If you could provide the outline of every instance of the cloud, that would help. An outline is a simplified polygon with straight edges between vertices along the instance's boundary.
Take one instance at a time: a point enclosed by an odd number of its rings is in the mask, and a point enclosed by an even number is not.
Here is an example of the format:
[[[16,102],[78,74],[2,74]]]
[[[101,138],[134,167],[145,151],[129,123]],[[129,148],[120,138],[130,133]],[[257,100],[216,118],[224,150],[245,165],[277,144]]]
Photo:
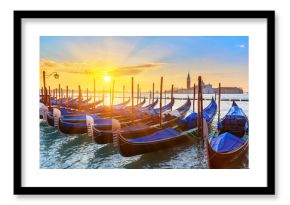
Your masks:
[[[167,64],[165,63],[147,63],[145,64],[135,65],[129,66],[119,67],[110,72],[109,71],[110,75],[117,76],[134,75],[136,75],[144,71],[152,70],[156,70],[157,69],[161,66]]]
[[[240,44],[239,47],[241,48],[245,48],[245,45],[244,44]]]
[[[104,75],[105,72],[107,74],[105,75],[119,76],[136,75],[145,71],[158,69],[161,66],[167,64],[165,63],[157,63],[155,62],[151,63],[139,64],[127,66],[116,67],[109,69],[98,69],[96,68],[101,68],[102,66],[95,65],[94,63],[89,63],[85,62],[81,63],[69,62],[57,62],[52,60],[42,59],[40,61],[40,65],[41,69],[48,70],[52,70],[58,72],[62,72],[74,74],[92,75]]]
[[[56,66],[58,64],[56,62],[52,60],[42,59],[41,58],[40,63],[41,68],[46,69],[44,68],[48,68],[48,69]]]

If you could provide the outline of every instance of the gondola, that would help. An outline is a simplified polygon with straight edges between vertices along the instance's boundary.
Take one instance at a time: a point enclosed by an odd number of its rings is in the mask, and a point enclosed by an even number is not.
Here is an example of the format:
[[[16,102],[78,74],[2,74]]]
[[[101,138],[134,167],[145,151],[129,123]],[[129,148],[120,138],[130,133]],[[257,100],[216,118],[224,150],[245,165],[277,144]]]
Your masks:
[[[69,119],[63,120],[62,116],[59,120],[58,126],[60,131],[66,134],[82,134],[87,133],[86,115],[81,115],[83,116],[78,116],[78,121],[74,122],[67,120]],[[101,130],[111,130],[114,122],[118,120],[115,119],[110,117],[106,118],[99,118],[98,114],[97,116],[92,115],[95,117],[94,122],[94,127]],[[139,111],[141,112],[135,112],[135,118],[136,118],[135,122],[142,122],[147,121],[154,117],[154,115],[143,112]],[[130,112],[127,111],[125,117],[119,118],[117,119],[120,121],[120,125],[121,127],[131,125],[132,123],[130,119],[131,115],[130,116]],[[167,103],[167,105],[163,106],[164,110],[165,111],[171,108],[169,107]],[[169,103],[171,106],[174,101],[174,99],[173,101]],[[53,124],[55,124],[54,121]]]
[[[249,145],[248,134],[248,118],[240,107],[233,100],[232,106],[228,112],[221,121],[218,125],[218,133],[213,134],[213,136],[209,138],[206,135],[205,140],[207,144],[205,148],[206,155],[208,156],[208,160],[209,168],[218,169],[235,169],[245,167],[247,167],[248,161],[248,149]]]
[[[196,133],[197,131],[197,117],[198,117],[197,113],[193,112],[188,116],[184,119],[179,121],[174,127],[169,127],[156,132],[152,134],[137,138],[131,138],[129,139],[124,137],[119,133],[113,137],[117,137],[116,143],[118,143],[119,151],[122,156],[128,157],[142,154],[156,151],[172,147],[175,147],[181,144],[188,143],[196,143],[200,141],[200,137],[197,137]],[[203,113],[207,123],[211,123],[217,111],[217,105],[213,98],[209,105],[204,109]]]
[[[159,100],[158,101],[158,97],[153,103],[146,105],[148,106],[140,107],[139,110],[144,111],[148,111],[154,108],[157,104]]]
[[[75,121],[81,120],[79,121],[85,121],[85,118],[81,116],[85,116],[87,114],[92,114],[96,113],[96,117],[97,115],[102,113],[99,111],[103,111],[105,107],[107,108],[108,106],[100,106],[94,109],[82,110],[76,110],[69,107],[70,108],[67,108],[59,109],[61,113],[61,116],[65,116],[71,119],[72,121],[75,117],[76,119]],[[52,109],[48,112],[47,117],[47,122],[50,126],[54,126],[54,122],[53,109]],[[113,106],[113,108],[116,107],[123,107],[130,102],[130,97],[128,100],[119,104]]]
[[[123,137],[128,138],[135,138],[150,134],[160,130],[160,119],[158,115],[154,115],[152,116],[156,116],[145,122],[139,122],[129,126],[123,127],[118,131]],[[173,126],[178,123],[179,119],[183,119],[186,114],[190,108],[191,104],[191,102],[189,98],[188,99],[184,105],[173,111],[172,112],[164,113],[162,118],[162,127],[164,128]],[[100,130],[95,127],[93,127],[93,133],[94,139],[96,143],[101,144],[112,143],[113,139],[114,131],[110,130]]]

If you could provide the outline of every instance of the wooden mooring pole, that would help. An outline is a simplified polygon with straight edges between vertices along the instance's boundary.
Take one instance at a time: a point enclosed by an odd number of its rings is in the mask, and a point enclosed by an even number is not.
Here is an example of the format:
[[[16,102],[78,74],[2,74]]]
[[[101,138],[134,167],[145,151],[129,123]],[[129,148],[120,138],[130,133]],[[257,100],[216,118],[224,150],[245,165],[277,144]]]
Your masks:
[[[139,84],[137,84],[137,104],[139,104]]]
[[[112,90],[111,103],[111,119],[113,116],[113,111],[114,97],[114,92],[115,80],[113,80]]]
[[[154,84],[153,82],[153,86],[152,97],[152,102],[154,102],[154,91],[155,93],[154,88]]]
[[[201,122],[201,136],[203,139],[204,135],[204,129],[203,128],[204,122],[203,117],[204,119],[203,114],[203,90],[201,86],[201,93],[200,91],[201,98],[200,96],[201,100],[200,107],[201,116],[201,120],[200,118]]]
[[[220,109],[221,95],[221,83],[219,83],[219,88],[218,93],[219,97],[218,106],[218,122],[220,122]]]
[[[165,89],[164,96],[164,105],[166,105],[166,91]]]
[[[196,97],[195,99],[196,93],[196,87],[194,82],[193,96],[193,112],[195,112],[195,101]]]
[[[51,94],[50,85],[49,88],[49,93],[48,102],[48,106],[51,107]]]
[[[95,77],[94,80],[94,86],[93,90],[94,94],[93,93],[94,97],[93,96],[94,100],[94,102],[93,100],[94,104],[94,108],[95,108],[96,100],[96,95],[95,82]]]
[[[68,92],[68,86],[66,86],[66,107],[68,107],[68,97],[69,99]]]
[[[197,121],[198,133],[200,136],[201,132],[200,128],[201,121],[200,123],[201,115],[200,104],[201,100],[200,99],[201,95],[200,97],[201,83],[201,78],[199,75],[198,80],[198,109],[197,107],[198,111],[198,116]]]
[[[78,89],[79,89],[78,102],[78,108],[80,111],[81,107],[81,88],[79,84]]]
[[[104,88],[103,86],[102,94],[103,106],[105,105],[105,95],[104,92],[105,94]]]
[[[132,113],[131,118],[133,124],[134,122],[134,77],[132,77],[132,81],[131,84],[132,82],[131,88],[131,92],[132,106],[131,105],[132,109]]]
[[[54,96],[57,101],[58,96],[57,89],[57,88],[54,89],[55,96]]]
[[[123,85],[123,104],[125,101],[125,85]]]
[[[171,90],[171,102],[170,100],[171,104],[171,112],[172,110],[172,106],[173,108],[172,104],[173,100],[173,91],[174,85],[172,83]]]
[[[47,103],[47,97],[46,88],[45,75],[45,71],[43,71],[43,82],[44,86],[43,84],[44,90],[44,99],[43,97],[44,101],[45,106]]]
[[[61,98],[61,92],[60,83],[59,86],[59,101]]]
[[[162,128],[162,96],[163,82],[163,76],[161,77],[160,88],[160,111],[159,116],[160,114],[159,118],[160,116],[160,128]]]

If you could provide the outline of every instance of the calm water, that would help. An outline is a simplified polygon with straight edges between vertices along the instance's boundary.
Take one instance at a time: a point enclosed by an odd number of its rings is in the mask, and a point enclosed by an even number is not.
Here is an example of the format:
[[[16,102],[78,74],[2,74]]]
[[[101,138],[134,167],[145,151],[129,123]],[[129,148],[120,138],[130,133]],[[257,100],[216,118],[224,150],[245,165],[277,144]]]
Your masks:
[[[157,169],[169,168],[182,169],[200,169],[207,168],[201,145],[192,145],[188,144],[165,150],[132,157],[123,157],[118,153],[118,149],[111,144],[103,145],[99,145],[93,142],[86,134],[80,135],[66,135],[61,133],[56,129],[47,125],[40,119],[40,168],[57,169],[65,169],[69,168],[74,169],[97,169],[95,168],[106,169],[122,168],[143,169],[150,168]],[[231,106],[232,102],[230,101],[221,101],[221,117],[223,117]],[[223,95],[222,98],[239,99],[248,99],[248,94],[242,94],[238,95]],[[248,101],[237,101],[237,103],[244,111],[248,115]],[[175,102],[174,109],[177,108],[184,103],[184,100],[176,100]],[[213,131],[216,131],[217,118],[217,114],[211,126]],[[186,98],[187,94],[176,94],[175,97]],[[115,103],[121,102],[123,100],[116,97]],[[206,100],[204,103],[204,107],[208,105],[211,102]],[[204,95],[204,98],[209,98],[213,95]],[[188,113],[188,114],[192,112],[192,108]],[[168,104],[169,100],[166,101]]]

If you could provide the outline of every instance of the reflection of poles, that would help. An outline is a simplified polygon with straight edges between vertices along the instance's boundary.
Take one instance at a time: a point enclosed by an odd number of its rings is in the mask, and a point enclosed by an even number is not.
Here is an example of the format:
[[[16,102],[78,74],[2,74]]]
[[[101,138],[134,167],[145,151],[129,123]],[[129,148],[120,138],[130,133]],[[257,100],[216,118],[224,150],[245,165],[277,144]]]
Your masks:
[[[163,77],[161,77],[160,90],[160,111],[159,116],[160,114],[159,118],[160,116],[160,128],[162,128],[162,96],[163,82]]]

